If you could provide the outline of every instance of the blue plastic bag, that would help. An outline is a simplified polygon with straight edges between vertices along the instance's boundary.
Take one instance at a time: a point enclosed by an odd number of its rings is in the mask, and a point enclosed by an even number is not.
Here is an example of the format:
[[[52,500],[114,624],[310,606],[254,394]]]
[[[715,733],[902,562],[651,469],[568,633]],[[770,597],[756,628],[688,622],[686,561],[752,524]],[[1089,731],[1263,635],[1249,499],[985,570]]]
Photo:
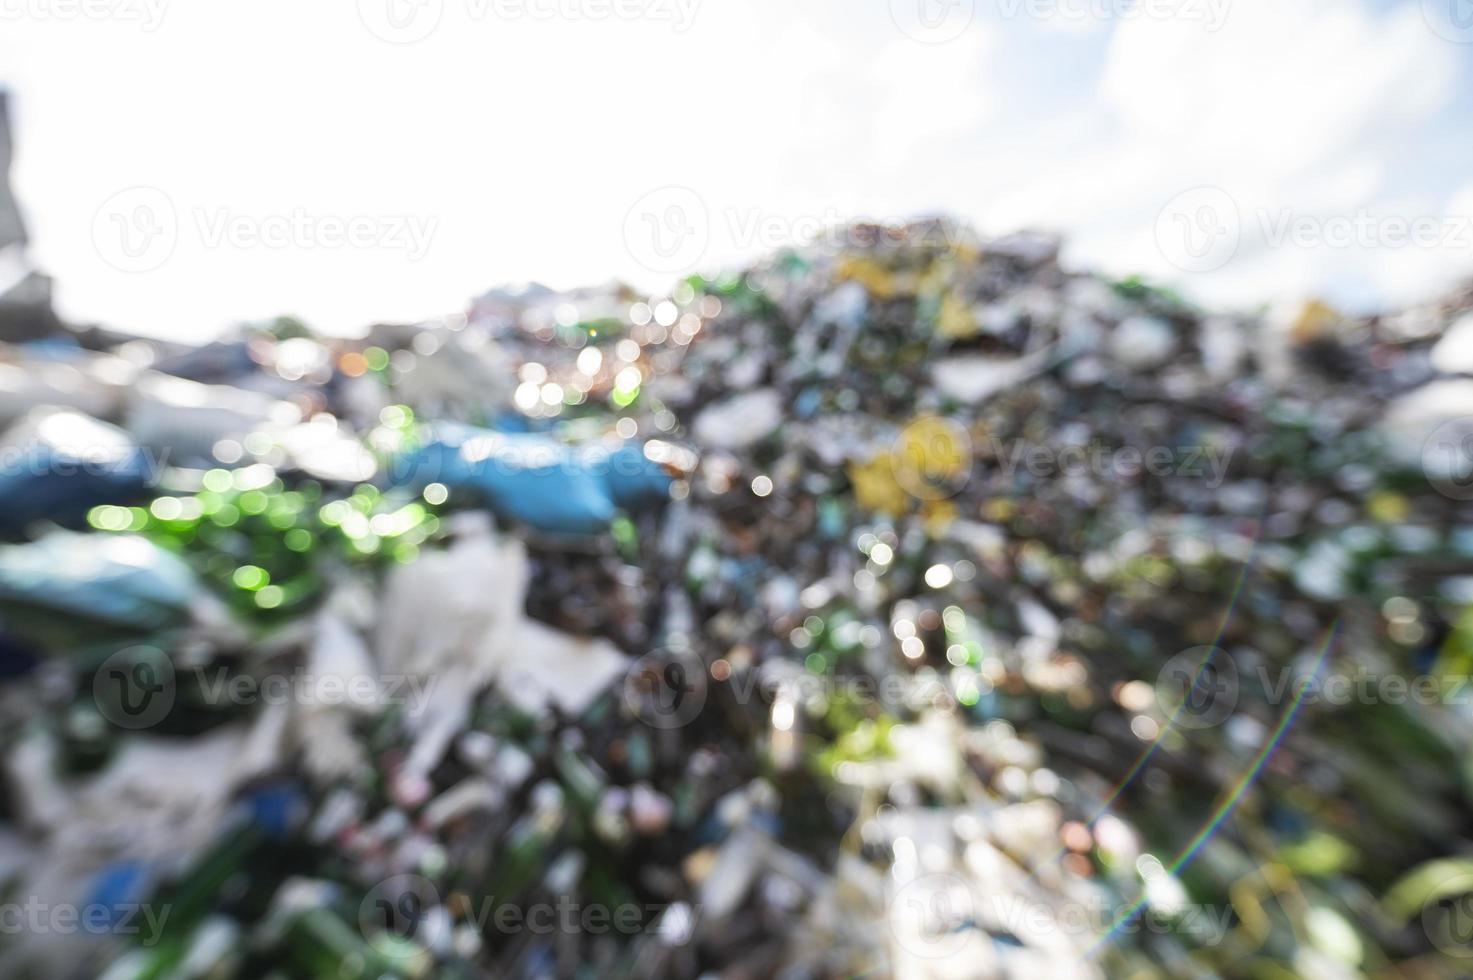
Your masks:
[[[89,509],[102,504],[122,504],[144,499],[156,476],[156,464],[119,429],[76,412],[61,410],[48,410],[32,414],[11,432],[0,452],[0,535],[13,539],[40,520],[70,527],[81,526]]]
[[[419,490],[436,482],[490,510],[499,517],[523,522],[541,531],[566,534],[597,534],[606,530],[619,509],[631,511],[657,504],[668,497],[671,479],[662,466],[646,458],[639,447],[627,445],[612,450],[602,447],[574,448],[561,445],[544,436],[526,433],[503,433],[457,425],[440,425],[431,430],[427,443],[394,461],[390,474],[391,482]]]

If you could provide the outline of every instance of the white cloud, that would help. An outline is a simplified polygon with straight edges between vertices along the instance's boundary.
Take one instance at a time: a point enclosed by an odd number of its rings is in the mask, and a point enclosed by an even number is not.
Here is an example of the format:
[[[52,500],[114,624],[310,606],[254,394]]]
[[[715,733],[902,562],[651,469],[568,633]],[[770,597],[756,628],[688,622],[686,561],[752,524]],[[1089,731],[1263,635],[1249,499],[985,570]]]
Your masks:
[[[1120,271],[1142,271],[1173,280],[1209,301],[1250,304],[1286,293],[1322,292],[1365,303],[1367,279],[1384,282],[1389,252],[1402,288],[1415,268],[1429,272],[1414,279],[1425,290],[1446,280],[1447,263],[1412,249],[1269,246],[1262,229],[1287,213],[1323,222],[1366,212],[1412,218],[1441,212],[1396,200],[1386,181],[1401,140],[1429,126],[1453,90],[1454,48],[1433,35],[1412,7],[1377,16],[1361,8],[1237,0],[1220,32],[1210,33],[1181,21],[1135,20],[1122,24],[1113,37],[1097,103],[1083,111],[1101,113],[1118,124],[1114,138],[1087,149],[1088,191],[1064,194],[1074,215],[1083,215],[1073,256]],[[1180,192],[1201,184],[1223,188],[1238,205],[1243,239],[1236,259],[1220,269],[1186,276],[1166,261],[1155,241],[1154,222],[1162,206]],[[1114,209],[1090,208],[1086,198],[1097,195],[1116,201]],[[1050,185],[1040,183],[1030,193],[1046,197]],[[1395,297],[1405,299],[1409,290],[1397,287]]]

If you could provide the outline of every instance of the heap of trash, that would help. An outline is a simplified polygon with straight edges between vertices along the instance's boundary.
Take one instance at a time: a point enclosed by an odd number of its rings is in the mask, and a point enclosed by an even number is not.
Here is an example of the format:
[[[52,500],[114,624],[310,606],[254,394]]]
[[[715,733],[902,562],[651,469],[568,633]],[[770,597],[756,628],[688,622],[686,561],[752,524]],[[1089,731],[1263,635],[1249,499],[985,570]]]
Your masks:
[[[1321,302],[1231,315],[1204,312],[1167,290],[1061,268],[1058,240],[1031,232],[988,241],[944,220],[864,227],[651,297],[618,284],[563,294],[535,285],[486,293],[462,315],[334,340],[288,317],[195,348],[56,322],[43,298],[0,328],[0,721],[7,746],[0,810],[0,975],[19,978],[440,977],[1425,977],[1461,975],[1473,955],[1473,750],[1473,290],[1391,316],[1347,317]]]

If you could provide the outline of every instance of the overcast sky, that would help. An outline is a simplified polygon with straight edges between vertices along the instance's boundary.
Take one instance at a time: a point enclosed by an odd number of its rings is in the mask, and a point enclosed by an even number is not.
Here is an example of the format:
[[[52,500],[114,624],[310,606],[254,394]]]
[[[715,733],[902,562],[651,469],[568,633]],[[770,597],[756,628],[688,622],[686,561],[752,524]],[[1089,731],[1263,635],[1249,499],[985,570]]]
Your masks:
[[[202,341],[235,321],[293,313],[330,332],[357,332],[371,322],[463,311],[468,298],[497,284],[532,279],[563,287],[624,277],[654,291],[687,269],[711,269],[804,237],[838,219],[950,212],[993,234],[1031,225],[1065,232],[1071,264],[1165,279],[1210,303],[1238,306],[1313,293],[1359,308],[1428,296],[1473,269],[1473,0],[866,0],[207,0],[0,0],[0,83],[11,90],[18,152],[13,178],[31,231],[33,262],[55,276],[63,315],[171,337]]]

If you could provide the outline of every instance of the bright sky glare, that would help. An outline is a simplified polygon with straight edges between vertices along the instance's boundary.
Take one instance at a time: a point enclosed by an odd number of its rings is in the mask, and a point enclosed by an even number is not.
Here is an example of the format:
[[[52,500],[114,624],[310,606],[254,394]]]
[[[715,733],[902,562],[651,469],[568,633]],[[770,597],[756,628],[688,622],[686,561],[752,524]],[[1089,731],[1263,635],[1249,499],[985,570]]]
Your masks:
[[[797,241],[846,218],[952,213],[993,234],[1033,225],[1066,233],[1068,263],[1160,278],[1209,303],[1240,307],[1313,293],[1357,309],[1427,297],[1473,270],[1472,14],[1463,0],[941,0],[505,0],[0,0],[0,83],[10,90],[17,131],[14,183],[30,228],[32,261],[55,277],[64,317],[198,342],[237,322],[292,313],[331,333],[455,312],[487,287],[534,278],[561,288],[621,277],[656,291],[687,269],[712,269]]]

